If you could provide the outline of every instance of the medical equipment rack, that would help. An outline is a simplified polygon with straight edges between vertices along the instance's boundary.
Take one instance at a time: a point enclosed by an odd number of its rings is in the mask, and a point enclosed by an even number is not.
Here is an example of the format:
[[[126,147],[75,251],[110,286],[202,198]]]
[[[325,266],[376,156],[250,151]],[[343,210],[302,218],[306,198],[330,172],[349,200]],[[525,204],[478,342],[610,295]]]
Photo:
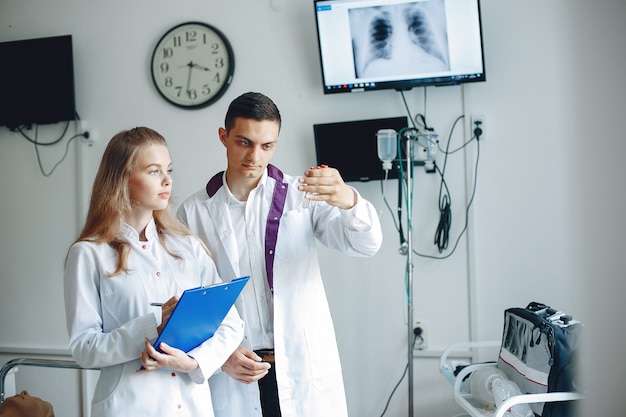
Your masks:
[[[455,402],[461,406],[471,417],[485,417],[490,412],[483,409],[473,398],[468,388],[469,384],[463,384],[468,375],[482,367],[497,367],[497,362],[490,362],[471,364],[464,367],[455,375],[448,358],[454,352],[463,350],[492,347],[492,348],[501,346],[501,341],[468,342],[462,342],[450,345],[445,349],[440,357],[440,372],[453,386],[453,393]],[[513,396],[501,403],[493,412],[493,417],[504,417],[509,409],[516,404],[529,403],[579,400],[584,398],[583,394],[575,392],[551,392],[539,394],[525,394]]]

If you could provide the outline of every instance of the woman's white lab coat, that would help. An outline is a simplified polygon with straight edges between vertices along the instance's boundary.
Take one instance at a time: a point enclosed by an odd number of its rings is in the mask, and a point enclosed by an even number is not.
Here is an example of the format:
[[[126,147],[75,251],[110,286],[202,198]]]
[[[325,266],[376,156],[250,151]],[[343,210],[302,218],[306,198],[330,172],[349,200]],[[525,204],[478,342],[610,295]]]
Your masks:
[[[199,362],[199,368],[188,375],[164,368],[144,374],[134,373],[140,368],[139,353],[145,349],[144,338],[155,341],[161,317],[160,307],[151,307],[150,302],[163,302],[189,288],[212,284],[220,281],[215,265],[196,238],[190,236],[180,237],[166,236],[167,248],[185,258],[181,261],[167,254],[158,240],[155,224],[151,221],[146,230],[147,242],[139,241],[137,232],[126,224],[121,235],[132,244],[127,264],[131,271],[111,278],[106,273],[116,270],[117,256],[109,245],[87,242],[78,242],[71,247],[67,259],[64,280],[67,326],[70,338],[70,350],[75,361],[84,368],[100,368],[100,374],[93,398],[91,417],[118,416],[142,416],[213,417],[209,386],[205,380],[213,374],[239,345],[243,336],[243,323],[233,308],[213,337],[188,353]]]
[[[369,256],[376,253],[382,242],[380,224],[374,207],[360,196],[356,207],[349,211],[343,211],[327,204],[311,202],[308,208],[303,208],[303,193],[297,190],[297,177],[284,176],[284,183],[288,188],[286,201],[279,227],[273,267],[274,293],[274,318],[275,366],[282,417],[346,417],[347,411],[341,367],[333,325],[321,277],[316,248],[316,238],[328,247],[352,256]],[[230,225],[227,202],[229,192],[223,186],[210,198],[204,190],[193,195],[180,206],[178,216],[207,243],[223,279],[227,281],[240,275],[237,259],[231,259],[232,254],[236,254],[236,240]],[[209,380],[211,387],[216,417],[257,417],[262,416],[257,383],[245,384],[236,381],[224,373],[218,373]],[[266,173],[260,183],[263,197],[257,221],[265,224],[274,193],[275,180]],[[242,346],[251,348],[250,332],[246,329]],[[242,318],[246,320],[245,307],[239,302],[237,306]]]

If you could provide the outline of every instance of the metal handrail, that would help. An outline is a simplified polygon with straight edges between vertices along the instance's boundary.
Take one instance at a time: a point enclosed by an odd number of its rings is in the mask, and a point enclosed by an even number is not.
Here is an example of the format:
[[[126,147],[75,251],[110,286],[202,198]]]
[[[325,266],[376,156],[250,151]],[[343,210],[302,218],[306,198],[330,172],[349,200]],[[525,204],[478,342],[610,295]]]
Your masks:
[[[81,367],[75,362],[71,360],[38,359],[34,358],[16,358],[5,363],[0,370],[0,404],[5,400],[5,379],[11,369],[17,366],[36,366],[54,368],[75,369],[79,370],[86,369]]]
[[[485,417],[484,413],[476,408],[469,400],[471,393],[462,392],[462,384],[468,375],[479,368],[488,366],[497,367],[497,362],[486,362],[467,365],[455,375],[451,369],[447,366],[447,360],[452,352],[462,348],[469,348],[494,347],[500,346],[501,341],[495,341],[473,342],[462,342],[451,345],[446,348],[440,358],[440,372],[454,387],[454,400],[466,411],[472,416],[477,417]],[[503,417],[512,406],[526,403],[528,404],[542,402],[554,402],[580,400],[585,398],[584,394],[575,392],[548,392],[539,394],[525,394],[512,396],[500,404],[493,413],[493,417]]]

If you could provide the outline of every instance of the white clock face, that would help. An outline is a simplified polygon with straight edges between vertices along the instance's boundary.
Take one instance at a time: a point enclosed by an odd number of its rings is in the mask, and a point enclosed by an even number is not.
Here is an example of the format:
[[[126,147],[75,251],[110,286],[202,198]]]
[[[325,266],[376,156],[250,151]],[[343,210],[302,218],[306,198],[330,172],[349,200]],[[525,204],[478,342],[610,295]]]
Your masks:
[[[215,28],[203,23],[195,22],[180,24],[168,31],[159,41],[153,52],[152,61],[152,77],[155,85],[161,95],[168,101],[175,105],[186,108],[202,108],[212,103],[222,96],[231,83],[234,69],[234,56],[230,45],[224,35]]]

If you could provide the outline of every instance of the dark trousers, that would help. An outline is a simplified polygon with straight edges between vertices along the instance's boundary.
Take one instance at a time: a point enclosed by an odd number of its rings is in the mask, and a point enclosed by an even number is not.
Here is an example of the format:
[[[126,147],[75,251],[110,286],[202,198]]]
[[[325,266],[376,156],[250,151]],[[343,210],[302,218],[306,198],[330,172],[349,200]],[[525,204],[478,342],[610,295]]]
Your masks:
[[[260,399],[263,417],[281,417],[275,369],[275,362],[270,362],[271,366],[267,375],[258,381],[260,392]]]

